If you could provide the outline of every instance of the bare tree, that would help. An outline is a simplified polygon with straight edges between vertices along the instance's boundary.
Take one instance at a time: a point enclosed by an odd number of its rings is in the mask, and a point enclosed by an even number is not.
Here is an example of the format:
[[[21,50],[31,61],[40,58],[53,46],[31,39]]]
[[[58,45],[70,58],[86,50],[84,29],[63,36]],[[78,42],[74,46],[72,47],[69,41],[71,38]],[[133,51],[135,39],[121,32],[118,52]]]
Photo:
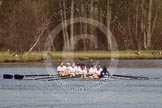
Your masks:
[[[108,50],[111,50],[112,48],[112,40],[110,30],[111,17],[112,11],[111,4],[112,0],[107,0],[107,20],[106,18],[107,22],[107,30],[108,28],[107,33],[107,38],[108,46]]]
[[[3,1],[4,0],[0,0],[0,8],[2,3]]]
[[[61,13],[61,20],[63,29],[63,33],[64,45],[64,50],[69,50],[70,49],[69,36],[67,30],[67,26],[66,17],[67,19],[66,12],[66,2],[67,1],[63,0],[63,2],[62,4],[62,0],[59,0],[60,9]]]
[[[132,35],[132,33],[131,35],[132,31],[131,26],[132,28],[131,23],[131,12],[130,8],[131,8],[129,0],[127,2],[127,7],[128,17],[127,21],[128,25],[128,34],[130,41],[131,47],[134,48],[133,40]]]
[[[152,13],[152,0],[149,0],[148,12],[148,16],[146,17],[148,17],[147,21],[148,19],[147,26],[147,47],[148,49],[151,48],[151,23],[152,19],[151,21]]]
[[[83,48],[81,48],[85,51],[87,51],[87,49],[86,45],[87,47],[86,40],[84,37],[86,33],[87,35],[87,25],[89,24],[85,23],[82,22],[83,18],[87,18],[87,7],[86,9],[87,5],[87,1],[83,0],[81,0],[79,4],[77,6],[79,7],[76,7],[80,9],[80,11],[78,12],[80,19],[79,17],[80,21],[80,24],[79,22],[80,26],[80,32],[79,32],[83,43],[81,44],[83,44]],[[87,22],[87,20],[83,21],[86,22]],[[77,2],[76,3],[77,5]]]
[[[15,52],[22,52],[27,51],[27,48],[28,50],[33,39],[34,31],[35,33],[34,24],[35,26],[34,19],[35,21],[33,10],[34,10],[32,5],[34,4],[30,1],[27,1],[23,0],[18,2],[16,3],[18,4],[14,5],[13,10],[10,14],[6,21],[4,28],[3,35],[6,36],[5,42],[4,42],[8,48]]]
[[[73,22],[74,18],[74,0],[71,0],[71,12],[70,19],[71,23],[70,28],[70,34],[71,38],[70,36],[71,40],[71,45],[70,45],[72,50],[73,47],[74,49],[74,37],[75,39],[74,34],[74,20]]]

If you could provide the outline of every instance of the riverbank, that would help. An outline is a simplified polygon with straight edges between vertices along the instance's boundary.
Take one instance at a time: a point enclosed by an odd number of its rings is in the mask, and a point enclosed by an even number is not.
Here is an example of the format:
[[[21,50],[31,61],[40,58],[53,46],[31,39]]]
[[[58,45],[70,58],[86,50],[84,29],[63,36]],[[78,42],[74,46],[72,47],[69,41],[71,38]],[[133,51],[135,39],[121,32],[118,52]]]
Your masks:
[[[52,59],[58,59],[56,60],[63,59],[82,59],[80,60],[89,59],[109,59],[113,58],[126,59],[162,59],[161,51],[157,51],[153,50],[145,51],[146,50],[138,51],[139,52],[132,50],[134,51],[130,50],[131,51],[112,51],[114,52],[108,51],[97,51],[79,52],[61,52],[57,51],[49,53],[45,52],[34,52],[26,54],[21,54],[11,53],[1,52],[0,55],[0,62],[35,62]]]

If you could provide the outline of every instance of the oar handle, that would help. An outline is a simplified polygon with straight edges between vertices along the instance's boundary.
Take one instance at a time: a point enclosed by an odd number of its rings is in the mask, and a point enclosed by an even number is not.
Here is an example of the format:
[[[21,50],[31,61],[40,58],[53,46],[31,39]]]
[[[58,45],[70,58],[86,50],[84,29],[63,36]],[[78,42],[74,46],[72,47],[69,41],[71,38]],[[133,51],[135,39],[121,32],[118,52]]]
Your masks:
[[[24,75],[24,77],[28,77],[41,76],[56,76],[56,74],[38,74],[36,75]]]

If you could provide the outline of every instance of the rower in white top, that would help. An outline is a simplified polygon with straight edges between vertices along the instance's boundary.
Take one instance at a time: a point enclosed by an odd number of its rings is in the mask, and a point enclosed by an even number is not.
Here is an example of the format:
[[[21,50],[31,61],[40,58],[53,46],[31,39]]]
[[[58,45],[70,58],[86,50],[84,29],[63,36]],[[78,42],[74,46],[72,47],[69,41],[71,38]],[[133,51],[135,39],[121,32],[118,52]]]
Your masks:
[[[64,66],[64,62],[62,61],[60,61],[59,64],[58,68],[57,66],[57,71],[60,76],[63,76],[67,74],[66,70],[66,66]]]
[[[100,75],[102,70],[103,70],[100,64],[98,64],[97,67],[97,74]]]
[[[87,70],[85,65],[83,64],[81,64],[80,67],[79,71],[78,69],[79,73],[80,74],[87,74]]]
[[[93,67],[93,64],[89,70],[89,74],[91,75],[97,73],[97,66],[95,64]]]
[[[77,66],[76,68],[75,63],[72,63],[70,67],[69,68],[69,73],[70,71],[69,75],[73,77],[77,74]]]
[[[89,70],[89,74],[92,75],[92,78],[99,78],[100,74],[102,70],[101,65],[100,67],[100,63],[99,65],[95,65],[90,68]]]
[[[80,68],[80,63],[77,63],[76,68],[76,73],[77,75],[80,74],[81,66]]]
[[[71,72],[71,64],[70,63],[66,63],[66,72],[69,73]]]
[[[76,68],[75,63],[72,63],[71,67],[70,68],[70,73],[75,73],[76,75],[77,70],[77,66]]]

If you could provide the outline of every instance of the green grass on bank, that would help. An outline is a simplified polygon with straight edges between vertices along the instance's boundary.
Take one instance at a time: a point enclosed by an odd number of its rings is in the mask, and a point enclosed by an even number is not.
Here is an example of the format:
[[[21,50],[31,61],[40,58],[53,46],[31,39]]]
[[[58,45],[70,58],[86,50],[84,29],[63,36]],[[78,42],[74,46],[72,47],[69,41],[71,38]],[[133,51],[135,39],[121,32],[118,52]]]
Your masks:
[[[151,50],[147,51],[143,50],[139,52],[142,54],[138,55],[137,52],[137,51],[132,50],[130,51],[111,51],[113,52],[109,51],[97,51],[81,52],[54,52],[52,53],[52,57],[53,59],[58,58],[68,58],[83,59],[103,59],[112,58],[127,59],[159,59],[157,58],[161,59],[162,57],[162,55],[157,55],[152,53],[161,52],[162,52],[162,51],[157,50],[159,51]]]
[[[111,58],[128,59],[161,59],[162,57],[162,55],[158,55],[159,52],[162,52],[162,51],[149,50],[145,51],[145,50],[140,51],[141,54],[139,55],[138,56],[137,51],[131,50],[129,51],[112,51],[114,52],[108,51],[97,51],[79,52],[55,52],[57,51],[49,53],[45,52],[34,52],[26,54],[17,54],[2,52],[0,52],[0,62],[27,62],[42,61],[48,59],[107,59]]]
[[[26,55],[24,54],[12,54],[4,53],[0,53],[0,62],[28,62],[37,61],[41,61],[45,58],[43,58],[43,53],[31,53]]]

